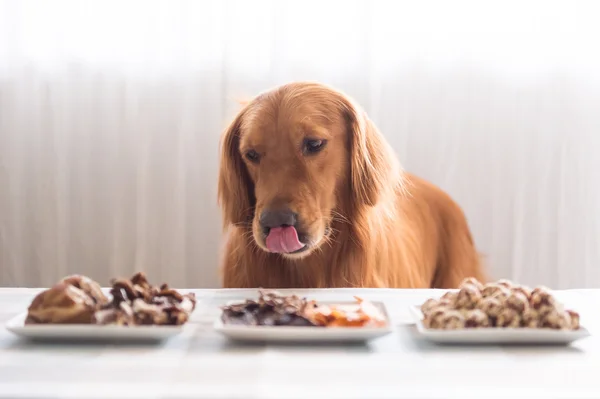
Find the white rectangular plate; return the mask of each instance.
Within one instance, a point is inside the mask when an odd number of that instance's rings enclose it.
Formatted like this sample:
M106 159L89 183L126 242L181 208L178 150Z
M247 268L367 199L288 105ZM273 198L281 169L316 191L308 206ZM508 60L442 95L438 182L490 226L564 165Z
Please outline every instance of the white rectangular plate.
M426 328L422 323L423 315L419 307L410 307L411 312L415 318L416 326L420 336L432 342L447 344L543 344L566 345L590 335L587 329L581 327L577 330L528 329L526 328L485 328L453 330L439 330Z
M64 341L75 342L88 341L133 342L160 341L178 334L183 331L184 326L128 326L73 324L24 324L27 314L25 312L8 321L6 325L7 330L21 337L37 340L50 341Z
M221 314L214 324L214 330L233 340L240 341L279 342L317 342L321 343L328 342L362 342L366 341L389 334L392 330L387 312L384 304L380 302L371 302L374 306L378 307L383 314L386 320L386 325L382 327L309 327L283 326L253 326L226 324L221 321ZM325 305L335 305L356 304L356 302L320 302ZM238 303L242 301L234 301L230 303Z

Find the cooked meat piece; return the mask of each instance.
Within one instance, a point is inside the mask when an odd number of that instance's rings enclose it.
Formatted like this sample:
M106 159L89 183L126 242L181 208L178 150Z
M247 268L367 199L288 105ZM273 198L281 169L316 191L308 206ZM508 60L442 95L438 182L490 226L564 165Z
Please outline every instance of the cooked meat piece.
M43 323L62 324L86 324L90 323L97 306L95 300L83 290L65 282L60 282L53 287L42 292L35 297L28 309L27 324Z

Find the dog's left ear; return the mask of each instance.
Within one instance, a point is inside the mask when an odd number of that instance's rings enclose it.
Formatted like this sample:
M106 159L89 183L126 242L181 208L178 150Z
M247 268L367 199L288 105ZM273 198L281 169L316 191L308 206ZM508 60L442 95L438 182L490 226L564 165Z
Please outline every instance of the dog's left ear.
M351 183L354 198L357 203L373 206L377 203L384 192L395 189L399 181L400 166L390 146L367 115L365 111L348 98L344 98L345 115L348 126L348 130L350 145Z

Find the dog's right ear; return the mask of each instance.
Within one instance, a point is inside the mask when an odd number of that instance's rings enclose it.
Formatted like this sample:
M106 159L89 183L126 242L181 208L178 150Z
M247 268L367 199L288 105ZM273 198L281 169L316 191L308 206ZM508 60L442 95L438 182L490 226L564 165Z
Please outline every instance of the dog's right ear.
M240 153L240 128L246 109L245 107L223 133L221 141L221 154L218 185L218 198L223 214L223 226L225 229L231 224L239 226L244 224L251 223L255 204L254 187Z

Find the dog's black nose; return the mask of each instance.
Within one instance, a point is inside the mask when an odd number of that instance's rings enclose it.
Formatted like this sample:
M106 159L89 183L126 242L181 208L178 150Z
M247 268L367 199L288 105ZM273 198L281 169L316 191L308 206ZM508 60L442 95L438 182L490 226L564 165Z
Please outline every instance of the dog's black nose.
M297 214L289 209L285 208L286 209L274 210L266 210L261 213L259 220L261 227L266 230L277 227L295 226L297 222Z

